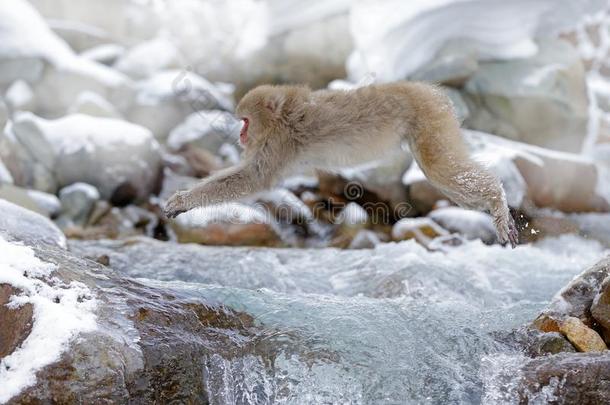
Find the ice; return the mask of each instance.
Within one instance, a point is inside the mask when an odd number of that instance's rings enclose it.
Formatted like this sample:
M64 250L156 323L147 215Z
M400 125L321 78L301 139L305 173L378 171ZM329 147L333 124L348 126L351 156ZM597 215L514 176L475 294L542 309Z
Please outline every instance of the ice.
M37 258L31 248L18 243L10 243L0 236L0 250L2 254L0 258L0 284L8 284L19 290L19 294L12 296L8 306L13 308L28 304L33 304L33 325L30 333L20 347L0 361L0 402L4 403L25 388L34 384L36 380L35 373L47 365L59 360L61 353L68 349L69 343L80 333L94 330L96 326L96 318L94 312L96 301L89 290L84 284L77 282L66 284L51 276L56 267L54 264L44 262Z

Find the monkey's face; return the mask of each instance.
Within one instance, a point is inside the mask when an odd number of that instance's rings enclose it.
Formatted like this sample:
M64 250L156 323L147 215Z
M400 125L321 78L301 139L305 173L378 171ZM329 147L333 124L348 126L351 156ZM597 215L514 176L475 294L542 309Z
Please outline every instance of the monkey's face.
M274 112L270 100L272 96L270 86L261 86L252 90L243 97L236 109L236 114L238 118L242 120L242 126L240 134L240 144L247 150L252 148L256 148L256 145L261 143L266 136L273 131L274 126Z

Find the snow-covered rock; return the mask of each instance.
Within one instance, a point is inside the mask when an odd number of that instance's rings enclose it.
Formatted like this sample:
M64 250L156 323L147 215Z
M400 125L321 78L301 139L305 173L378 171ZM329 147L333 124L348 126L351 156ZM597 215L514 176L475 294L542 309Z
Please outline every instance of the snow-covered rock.
M58 222L64 226L78 225L82 226L87 222L96 202L100 199L100 195L97 189L93 186L89 184L79 182L63 188L59 192L59 198L61 202L62 212Z
M117 44L103 44L91 48L84 51L80 54L81 57L88 60L106 65L113 65L126 51L125 47Z
M468 210L457 207L447 207L431 211L428 216L440 225L445 229L451 232L458 233L466 238L470 240L479 239L488 244L496 242L496 231L494 226L492 217L485 213L472 210Z
M179 242L184 243L197 243L207 245L253 246L280 246L282 242L280 237L272 225L270 217L263 210L240 203L230 203L228 204L196 209L190 211L177 217L171 224Z
M404 218L395 223L392 228L391 235L393 240L397 241L414 239L424 246L429 246L432 240L439 237L448 236L449 232L434 221L429 218L423 217L418 218Z
M59 228L49 219L35 212L0 198L0 210L4 213L0 217L0 236L16 240L46 243L64 249L67 245L66 238Z
M350 15L350 24L356 50L348 59L348 73L353 82L373 72L381 82L407 78L426 65L434 67L435 63L430 64L438 54L441 65L444 56L442 51L448 43L462 55L475 54L478 60L519 58L533 56L538 48L532 39L539 34L548 34L575 24L584 13L599 10L605 6L603 1L574 2L569 0L520 0L508 2L501 0L438 0L423 2L406 2L399 0L369 1L354 2ZM463 76L464 70L458 69L459 76Z
M138 82L136 86L137 95L133 104L126 112L126 117L131 121L149 128L158 140L165 140L172 129L192 113L203 110L221 109L230 111L234 108L233 101L211 83L202 77L185 70L167 70L155 74L149 78Z
M47 22L52 31L65 41L73 51L79 52L109 42L109 35L102 29L79 21L58 19L47 19Z
M2 35L2 45L0 49L0 88L20 79L30 83L33 89L39 112L44 115L55 116L63 115L68 107L83 90L91 90L118 102L129 97L130 82L127 77L105 66L77 56L64 41L52 32L35 9L24 0L17 0L0 4L0 31Z
M187 145L193 145L207 150L213 153L217 153L223 144L228 143L233 144L238 141L241 124L233 115L225 111L217 110L203 110L194 112L188 116L185 120L171 131L167 140L167 145L172 149L176 151Z
M2 161L1 159L0 162L0 184L3 183L13 184L15 182L14 181L11 174Z
M530 58L509 61L481 63L478 70L466 83L464 94L470 107L471 114L465 123L467 127L507 137L511 139L552 149L573 152L581 152L584 143L588 120L588 102L584 69L578 52L569 43L558 40L541 42L538 53Z
M508 203L512 208L525 208L528 201L539 207L552 208L567 212L606 211L609 207L607 197L599 191L598 180L601 173L593 160L581 155L555 151L535 146L512 141L499 137L475 131L464 130L463 132L475 159L487 166L501 181L505 190ZM410 196L416 200L416 208L425 207L419 211L426 213L439 199L447 199L429 183L419 168L414 164L403 178L403 183L409 187Z
M27 194L37 205L39 209L43 211L46 216L53 218L57 216L60 212L62 207L59 199L56 195L35 190L26 190Z
M155 39L143 42L126 51L116 62L114 68L131 77L137 79L141 79L146 78L159 71L170 69L177 69L184 65L184 60L176 46L170 40L163 38L155 38Z
M5 98L6 104L10 107L11 111L19 111L17 110L31 111L36 108L33 91L30 85L26 82L22 80L17 80L9 86L5 94Z
M31 2L45 18L55 21L61 21L65 27L69 24L73 25L77 22L81 37L77 41L84 41L87 33L109 38L114 42L125 44L133 44L153 37L160 28L160 16L149 3L120 0L110 0L102 2L94 0L82 0L75 2L71 0L31 0ZM74 42L74 45L79 45L79 42Z
M3 130L9 118L9 113L8 108L6 104L2 98L0 98L0 133Z
M56 188L79 182L86 182L98 188L102 198L114 200L118 198L127 201L146 198L157 184L161 162L159 146L149 131L143 127L120 120L79 115L72 115L56 120L46 120L29 113L22 113L17 116L7 139L12 140L14 148L24 154L24 158L39 164L51 173L56 182ZM36 187L39 182L34 173L32 178L15 178L17 185L26 180L25 186Z
M109 101L95 92L86 91L81 93L80 93L72 105L68 109L68 114L82 114L96 117L115 118L121 118L121 114L117 110Z

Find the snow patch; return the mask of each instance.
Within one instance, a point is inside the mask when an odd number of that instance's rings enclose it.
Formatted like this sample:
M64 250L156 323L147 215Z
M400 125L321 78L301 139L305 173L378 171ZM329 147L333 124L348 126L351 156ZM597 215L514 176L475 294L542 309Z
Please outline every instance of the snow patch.
M0 361L0 403L6 402L24 389L36 383L36 372L60 359L60 355L67 349L69 344L79 333L91 331L96 328L96 319L94 312L96 301L88 287L82 283L74 281L66 283L51 275L58 266L39 260L31 248L18 243L8 242L0 236L0 284L8 284L21 291L18 295L13 295L7 305L11 308L17 308L25 304L31 304L33 308L33 325L29 335L20 347Z

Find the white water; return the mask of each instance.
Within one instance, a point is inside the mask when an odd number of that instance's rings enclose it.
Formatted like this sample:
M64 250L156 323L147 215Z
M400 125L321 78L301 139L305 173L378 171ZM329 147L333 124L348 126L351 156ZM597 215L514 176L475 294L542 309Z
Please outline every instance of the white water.
M261 337L261 344L281 345L281 354L272 365L266 365L255 354L229 359L212 356L205 371L212 403L368 404L387 403L497 403L506 384L506 373L518 364L522 355L510 351L491 336L495 332L509 331L531 320L569 280L605 254L597 243L570 236L546 241L536 246L521 246L514 250L470 242L447 253L431 253L412 242L383 245L372 251L208 248L199 246L156 243L152 246L146 243L110 250L112 267L147 284L177 290L184 294L219 302L254 316L259 324L274 335Z

